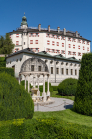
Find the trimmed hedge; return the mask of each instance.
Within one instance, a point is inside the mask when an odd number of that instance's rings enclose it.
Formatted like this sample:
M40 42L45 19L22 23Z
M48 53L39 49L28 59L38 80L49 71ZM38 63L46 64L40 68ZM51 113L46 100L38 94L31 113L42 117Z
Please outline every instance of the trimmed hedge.
M52 118L48 118L40 119L42 118L36 119L27 119L29 120L21 119L16 119L9 121L3 122L5 121L0 122L0 138L2 139L2 136L5 139L19 139L38 139L91 139L92 137L91 127L88 127L84 125L80 125L70 122L72 123L68 122L68 123L62 120L62 121L57 118L53 117Z
M11 68L0 67L0 73L4 72L9 74L14 77L14 70L15 69Z
M0 74L0 118L1 122L3 120L8 120L22 118L31 119L33 117L34 109L34 104L32 99L29 93L26 91L24 89L21 85L19 85L18 81L13 77L10 75L4 72Z
M92 53L87 53L89 54L83 54L83 56L81 62L81 66L79 74L78 84L77 85L77 89L74 102L74 106L73 107L74 111L75 111L81 114L89 116L92 116Z
M0 67L6 67L6 62L5 57L0 57Z
M0 67L6 67L6 63L7 62L4 61L0 62Z
M64 80L58 85L58 92L60 95L67 96L65 95L71 96L69 95L75 96L76 91L77 87L77 81L79 80L71 78L68 78Z
M6 61L5 58L6 57L0 57L0 62Z

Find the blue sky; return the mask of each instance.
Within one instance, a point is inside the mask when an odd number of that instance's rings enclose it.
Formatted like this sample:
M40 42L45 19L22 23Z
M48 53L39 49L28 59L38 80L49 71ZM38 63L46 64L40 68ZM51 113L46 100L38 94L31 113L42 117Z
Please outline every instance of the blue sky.
M51 28L52 29L57 29L58 25L62 31L63 28L66 28L66 30L74 31L78 31L80 34L80 35L89 40L92 41L92 0L0 0L0 35L5 35L5 33L10 32L16 29L18 26L19 28L24 14L24 11L27 18L28 26L31 27L37 27L40 23L42 28L47 28L49 24ZM91 47L91 51L92 53L92 49Z

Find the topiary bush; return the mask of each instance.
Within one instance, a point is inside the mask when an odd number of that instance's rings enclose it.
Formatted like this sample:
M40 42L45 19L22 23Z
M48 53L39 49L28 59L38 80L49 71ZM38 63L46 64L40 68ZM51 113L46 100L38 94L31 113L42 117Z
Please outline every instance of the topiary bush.
M6 67L8 68L4 67L0 67L0 73L4 72L9 74L14 77L14 70L15 69L11 68Z
M21 119L19 118L31 119L33 117L34 109L34 104L32 99L30 95L30 94L27 93L22 86L23 85L19 85L18 81L15 78L8 74L4 72L2 73L0 73L0 119L1 121L4 120Z
M90 54L84 54L81 61L81 67L80 69L78 82L77 87L77 91L76 91L74 103L73 110L77 112L85 115L92 116L92 53L88 53Z
M77 87L77 81L79 80L71 78L68 78L64 80L59 84L57 90L58 88L58 93L61 95L67 96L65 95L71 96L69 95L75 96L76 91Z

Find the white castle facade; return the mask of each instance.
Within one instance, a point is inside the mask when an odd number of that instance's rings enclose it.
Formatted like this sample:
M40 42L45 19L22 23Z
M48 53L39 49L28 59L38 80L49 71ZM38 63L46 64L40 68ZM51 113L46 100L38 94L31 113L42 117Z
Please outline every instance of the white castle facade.
M66 31L66 29L60 30L60 27L57 27L57 30L50 29L50 26L46 29L41 28L41 24L38 25L38 28L28 27L26 18L25 16L22 18L21 27L16 30L13 30L13 32L10 32L10 37L15 45L14 49L12 54L7 57L7 62L6 67L13 67L15 70L15 75L18 79L19 75L19 73L21 69L23 62L29 58L35 57L40 58L47 64L49 70L50 76L50 81L53 85L57 85L63 80L70 77L78 79L79 75L80 63L83 53L87 53L90 52L90 40L88 40L82 37L77 31L75 32ZM42 76L40 82L43 82ZM30 77L30 82L31 84L32 80ZM24 77L21 78L24 79Z

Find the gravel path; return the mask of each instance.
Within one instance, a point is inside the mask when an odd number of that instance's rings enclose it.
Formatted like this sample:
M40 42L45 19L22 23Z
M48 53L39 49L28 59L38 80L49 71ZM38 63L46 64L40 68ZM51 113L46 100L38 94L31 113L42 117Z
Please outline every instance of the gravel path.
M59 111L72 108L73 106L74 101L69 99L61 98L50 97L50 99L54 100L56 101L52 104L41 106L42 105L34 106L34 111L40 111L44 112L51 111Z

